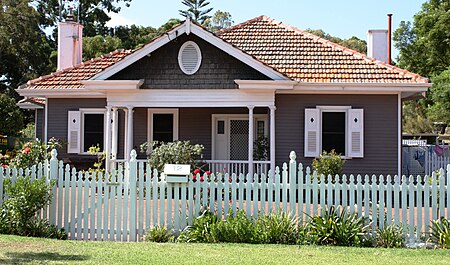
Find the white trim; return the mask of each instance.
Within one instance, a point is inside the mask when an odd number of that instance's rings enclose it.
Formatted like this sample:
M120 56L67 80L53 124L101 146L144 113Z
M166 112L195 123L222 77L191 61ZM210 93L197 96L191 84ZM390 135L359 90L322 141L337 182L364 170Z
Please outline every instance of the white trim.
M44 138L44 143L47 143L48 141L48 106L49 102L48 98L45 98L45 103L46 101L44 112L45 110L44 117L44 130L43 134Z
M181 70L184 74L188 75L192 75L196 73L199 69L201 65L202 61L202 54L200 49L198 45L193 41L186 41L180 48L178 54L178 63ZM193 46L197 53L197 61L195 66L194 69L190 70L185 69L183 59L183 53L187 46L189 46L189 45Z
M81 119L80 134L80 152L77 154L84 155L92 155L85 151L84 148L84 132L85 126L85 114L103 114L103 125L104 129L103 140L103 147L105 147L105 142L106 138L104 134L105 134L105 115L106 109L104 108L80 108L79 110Z
M398 171L398 176L401 176L402 164L402 100L401 93L399 93L398 96Z
M276 139L275 130L276 130L275 123L275 116L276 106L269 106L270 110L270 138L269 136L270 142L270 169L271 169L273 173L275 169L276 155L275 149L276 147L275 143Z
M348 117L348 110L351 109L351 106L315 106L317 107L315 108L320 110L320 114L319 135L319 151L320 149L319 155L321 154L323 150L322 146L323 134L322 130L323 128L323 113L326 112L341 112L345 113L345 136L344 134L345 142L345 154L341 157L344 159L348 159L349 148L348 145L349 144L348 137L348 125L347 127L348 121L347 123Z
M216 139L215 135L217 130L217 120L225 120L225 130L229 130L229 120L233 119L234 120L249 120L249 115L247 114L212 114L211 117L212 126L211 127L211 159L215 161L215 153L216 149L215 145ZM267 133L268 114L253 114L253 124L254 124L259 120L263 120L265 123L265 130L264 134L267 136L268 131ZM228 158L225 160L229 160L229 149L228 152ZM256 130L254 130L254 137L256 133Z
M266 107L275 103L275 95L273 91L255 92L242 91L238 89L140 89L142 90L125 93L108 93L107 97L108 105L115 106L121 106L131 104L136 107L166 108L197 107L242 107L251 104L257 107Z
M179 138L179 109L177 108L172 109L156 108L149 108L147 111L148 115L147 120L147 141L149 145L150 146L153 141L153 114L173 114L173 141L177 141Z
M35 125L34 132L34 137L32 138L36 139L37 137L37 125L38 127L37 122L38 118L37 115L38 117L37 109L35 109L35 114L34 121Z
M57 98L65 98L69 97L86 98L103 98L105 97L104 93L94 92L87 90L83 88L76 89L15 89L21 96L28 97L34 97Z
M79 81L85 86L85 90L94 92L116 91L125 90L123 91L134 90L139 89L142 84L144 83L144 79L139 79L141 80L85 80Z
M243 80L237 79L233 81L238 85L239 89L244 90L292 90L297 83L296 81L286 80Z
M186 20L185 22L174 28L137 51L127 56L122 60L104 70L90 79L93 80L101 80L106 79L156 50L181 35L187 32L187 28L189 27L191 33L206 41L232 56L270 78L276 80L289 80L289 78L270 67L257 60L253 57L209 32L193 23L189 20ZM187 24L191 24L188 27Z

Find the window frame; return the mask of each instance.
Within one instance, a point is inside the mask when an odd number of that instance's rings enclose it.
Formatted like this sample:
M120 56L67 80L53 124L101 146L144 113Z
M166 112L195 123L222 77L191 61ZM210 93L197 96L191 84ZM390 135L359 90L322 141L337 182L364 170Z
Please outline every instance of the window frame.
M84 138L85 128L85 115L88 114L102 114L103 116L103 146L105 147L106 143L105 134L106 130L105 121L106 115L105 117L106 109L102 108L79 108L81 124L80 129L80 146L79 153L77 154L84 155L94 155L92 154L91 154L87 151L83 150L84 148L84 144L85 136Z
M199 46L198 45L198 44L193 41L185 41L187 42L183 43L179 50L178 55L178 61L179 67L184 74L189 75L194 75L199 70L202 63L202 54ZM183 64L183 52L187 46L192 45L196 51L197 53L197 62L195 68L191 71L186 70Z
M322 138L323 132L323 113L326 112L344 112L345 114L345 154L340 156L343 159L349 159L353 158L349 156L348 145L348 130L349 132L348 123L348 111L353 108L350 106L315 106L317 107L315 108L320 110L320 114L319 135L319 150L320 150L319 154L323 152L322 146L323 136Z
M179 140L179 110L177 107L176 109L170 108L166 109L164 108L160 108L156 109L152 108L153 109L148 109L147 126L147 142L150 146L153 142L153 114L173 114L173 138L172 142L175 141Z

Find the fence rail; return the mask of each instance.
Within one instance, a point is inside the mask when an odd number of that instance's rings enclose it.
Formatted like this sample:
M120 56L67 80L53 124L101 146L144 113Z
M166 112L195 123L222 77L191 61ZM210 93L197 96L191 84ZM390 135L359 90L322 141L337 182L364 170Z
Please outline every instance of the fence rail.
M51 203L42 213L50 222L67 231L70 239L91 240L139 241L147 228L157 225L164 225L178 232L191 223L204 206L224 218L242 208L249 217L280 210L296 216L303 221L330 206L343 206L360 215L370 218L373 229L394 223L401 224L408 229L408 237L420 237L429 231L430 222L442 216L450 218L449 206L450 202L450 171L441 170L425 177L369 176L352 175L339 177L319 176L296 162L295 153L291 153L290 162L272 171L268 175L262 174L251 177L241 174L213 174L206 176L204 181L193 181L192 175L187 183L166 183L164 177L144 163L136 161L136 153L132 152L130 161L108 173L95 175L88 172L80 172L57 160L55 150L50 161L27 170L7 169L0 169L0 194L3 194L3 183L5 178L11 178L13 182L19 177L25 175L35 179L42 177L58 180L52 191L54 197ZM0 196L1 203L4 196Z

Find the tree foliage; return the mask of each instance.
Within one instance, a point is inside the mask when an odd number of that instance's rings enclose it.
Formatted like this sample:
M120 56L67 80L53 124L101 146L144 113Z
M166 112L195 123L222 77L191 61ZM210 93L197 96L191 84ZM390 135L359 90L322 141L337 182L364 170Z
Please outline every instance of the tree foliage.
M14 99L10 97L6 94L0 94L0 135L6 135L13 136L18 135L19 131L23 128L23 116L21 112Z
M446 0L430 0L422 5L422 10L415 15L413 23L401 21L399 28L394 33L395 47L399 50L398 65L401 67L428 77L438 74L447 69L450 64L450 1Z
M202 25L209 19L212 17L207 14L211 12L213 8L206 7L210 4L210 3L205 0L182 0L182 4L186 6L189 9L185 10L179 10L180 15L187 18L189 17L194 21Z
M310 33L330 41L334 43L339 44L343 46L357 51L365 54L367 51L367 42L358 38L355 36L353 36L348 39L342 39L338 37L333 36L327 33L320 29L306 29L306 31Z
M399 27L394 33L393 38L395 43L395 47L399 50L398 65L411 71L430 78L433 83L427 94L426 98L414 103L409 103L403 107L404 119L403 129L407 132L432 132L431 121L450 123L450 69L450 1L446 0L429 0L422 5L422 9L414 16L414 22L408 22L402 21Z
M132 0L82 0L80 3L80 10L79 15L75 9L74 15L79 16L81 24L84 26L83 31L84 36L88 36L92 37L98 35L107 35L109 28L105 25L110 19L108 13L117 13L121 11L120 3L124 3L127 8ZM32 0L37 10L40 14L40 25L44 27L54 27L60 19L59 16L59 7L61 0Z
M17 97L15 90L19 84L25 83L28 80L50 72L55 63L49 60L49 56L55 48L54 42L48 39L39 26L40 20L40 15L34 8L29 5L29 1L25 0L4 0L0 9L0 92L9 94L12 96Z
M213 32L226 28L230 27L234 22L230 13L225 11L217 10L212 17L206 20L205 23L206 28Z

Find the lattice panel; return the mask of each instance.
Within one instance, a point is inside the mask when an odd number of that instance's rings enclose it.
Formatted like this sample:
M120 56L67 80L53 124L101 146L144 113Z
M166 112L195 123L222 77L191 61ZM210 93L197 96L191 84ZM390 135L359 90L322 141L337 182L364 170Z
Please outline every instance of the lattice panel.
M230 120L230 160L248 160L248 138L249 124L248 120Z

